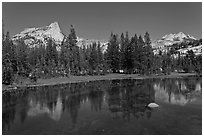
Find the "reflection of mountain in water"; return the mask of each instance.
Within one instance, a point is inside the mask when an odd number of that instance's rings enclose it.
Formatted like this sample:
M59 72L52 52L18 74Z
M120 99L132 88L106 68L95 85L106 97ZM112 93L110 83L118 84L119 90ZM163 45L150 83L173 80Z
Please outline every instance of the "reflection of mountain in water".
M200 91L198 92L202 91L201 84L202 83L197 83L195 89L195 91Z
M29 105L30 107L27 113L28 116L36 116L42 114L48 114L50 118L52 118L54 120L58 121L60 119L62 111L62 102L60 96L58 96L57 101L55 107L53 104L53 106L50 110L46 104L35 101L32 98L29 102Z
M155 82L153 87L155 91L155 95L156 99L157 99L164 102L172 104L182 105L182 106L187 104L188 103L192 102L196 100L196 98L191 96L188 96L188 94L192 94L195 92L200 92L201 90L201 83L195 83L191 84L187 82L189 81L167 80L169 81L164 80L164 81Z

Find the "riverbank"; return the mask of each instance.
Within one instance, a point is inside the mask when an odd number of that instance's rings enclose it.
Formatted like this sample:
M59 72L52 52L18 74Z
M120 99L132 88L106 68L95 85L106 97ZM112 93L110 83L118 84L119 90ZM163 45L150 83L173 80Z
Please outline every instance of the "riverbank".
M87 76L76 76L62 77L46 79L38 79L36 83L27 82L19 84L7 85L2 85L2 91L13 89L15 89L25 87L30 87L45 86L54 85L70 83L86 82L100 80L107 80L124 79L139 79L156 78L176 78L188 76L194 76L197 74L193 73L172 73L169 75L153 75L147 76L136 74L109 74L105 75ZM28 80L29 82L29 79Z

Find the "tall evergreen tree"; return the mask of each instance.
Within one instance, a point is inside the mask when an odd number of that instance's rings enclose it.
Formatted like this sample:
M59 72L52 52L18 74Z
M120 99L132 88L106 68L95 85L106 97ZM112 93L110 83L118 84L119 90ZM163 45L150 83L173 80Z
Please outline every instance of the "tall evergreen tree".
M129 46L130 42L128 33L127 31L125 35L124 46L124 65L123 63L124 67L123 65L125 73L127 73L128 69L128 62L127 62L129 58L128 55L129 54L128 51L129 53L128 49L130 45Z
M74 27L73 26L72 24L71 26L70 33L68 37L69 47L69 63L70 69L72 74L74 74L78 73L79 69L78 64L79 66L79 48L77 46L77 39Z
M103 64L103 55L102 51L101 44L102 43L98 42L97 47L97 67L98 71L101 70L102 70Z
M148 32L146 32L144 36L144 45L145 43L144 50L144 59L143 57L144 61L143 61L145 68L145 73L147 74L151 74L152 72L152 70L151 70L153 67L153 56L154 58L153 54L154 55L153 51L151 47L151 42L150 37Z
M202 76L202 55L199 55L195 57L194 69L197 74Z
M62 68L64 68L64 70L67 74L70 73L70 64L69 66L70 62L70 50L69 45L68 38L64 38L63 42L62 40L60 55L60 60L61 64L60 62Z
M117 35L116 35L112 33L111 32L110 42L109 40L107 51L107 62L109 66L114 73L118 72L119 68L119 62L120 64L119 55L119 43L117 37Z
M133 60L132 58L133 62L133 68L135 73L138 73L138 69L139 71L138 67L140 64L139 60L139 56L140 52L138 46L138 38L136 34L135 34L132 40L132 44L133 48L132 56Z
M162 71L166 76L166 74L170 74L171 68L171 62L172 64L171 59L171 54L168 52L162 55Z
M123 70L125 69L125 38L123 33L122 32L120 39L120 69Z
M85 46L82 46L79 50L79 54L80 58L79 61L79 67L81 74L85 74L88 68L88 63L86 59L86 50Z
M132 73L133 72L134 64L134 60L133 55L135 40L133 36L130 41L131 42L127 42L128 38L129 37L126 37L127 41L126 39L127 44L126 42L125 55L125 64L126 72L128 73ZM128 32L127 35L125 36L128 36Z
M4 27L4 21L2 19L2 41L4 41L5 36L4 32L5 34L4 29L5 25Z
M89 64L90 68L89 66L90 70L91 68L90 72L92 75L95 71L96 73L97 63L98 62L97 55L97 44L94 42L93 44L92 42L90 56L89 60Z
M2 83L5 84L12 84L14 78L13 75L15 73L13 73L16 66L14 63L15 63L14 60L16 57L15 58L15 53L12 41L10 40L10 36L8 31L5 37L6 38L2 40Z
M16 52L17 58L18 74L25 76L29 75L28 74L31 70L30 65L28 61L29 56L28 53L28 48L26 44L25 45L24 40L19 40L17 46L16 45L17 49L16 47L17 54Z
M144 66L145 62L144 64L145 58L144 60L145 57L143 53L144 53L144 44L145 44L143 40L141 34L138 39L137 45L138 49L137 62L137 66L139 73L144 74L145 72L145 64Z
M186 72L192 72L194 69L194 65L195 67L194 63L196 62L195 59L195 55L193 51L191 50L189 50L184 58L183 63L183 70Z

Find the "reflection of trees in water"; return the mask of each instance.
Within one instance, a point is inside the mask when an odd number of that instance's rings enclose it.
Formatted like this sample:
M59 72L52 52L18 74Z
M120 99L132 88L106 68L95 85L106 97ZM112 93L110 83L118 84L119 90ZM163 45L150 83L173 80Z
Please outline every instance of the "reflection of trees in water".
M102 107L103 99L103 92L99 89L98 88L98 87L93 88L95 87L91 88L90 89L88 96L89 99L91 104L91 109L96 111L100 111Z
M201 82L200 80L195 78L191 78L190 80L188 79L164 79L158 80L155 82L154 83L154 89L156 93L155 94L157 98L166 102L173 104L183 105L187 104L187 103L195 100L197 98L193 98L189 96L189 94L193 94L198 91L201 91Z
M151 115L151 110L146 107L150 102L154 102L154 91L152 90L152 86L150 82L146 82L140 81L135 83L135 81L133 80L126 80L124 81L116 81L114 82L113 80L113 85L121 85L119 86L111 86L109 90L108 91L108 103L109 109L112 113L121 114L121 117L130 120L131 116L131 115L137 118L138 118L142 117L146 115L149 119Z
M10 127L14 120L16 112L15 107L16 106L13 106L8 109L3 108L2 111L2 127L3 133L8 130L10 129Z
M11 91L13 92L7 92L3 94L2 101L2 126L3 132L9 130L12 124L13 123L16 116L16 113L19 113L20 117L20 120L22 124L26 118L27 104L27 98L26 100L27 92L23 89L17 92ZM17 105L17 101L18 103L20 105Z
M197 91L201 91L201 90L202 86L201 88L202 84L202 79L200 78L189 78L191 79L188 78L184 78L183 80L186 84L186 86L188 91L187 92Z
M2 114L3 122L3 129L10 126L10 125L14 120L16 115L20 117L22 123L24 122L27 116L34 116L44 114L48 114L48 116L54 120L59 120L62 112L67 110L70 114L73 124L77 122L78 111L80 107L80 104L84 103L88 101L90 102L93 109L95 111L101 110L103 98L103 92L106 91L109 81L97 81L95 82L81 83L56 86L49 86L26 89L24 91L18 90L14 92L9 93L5 93L3 99L3 110Z
M78 86L75 84L74 84L70 87L69 92L73 93L71 94L73 95L70 95L67 97L65 103L66 101L66 107L70 114L71 118L73 124L76 124L78 111L80 107L80 103L81 97L79 89L78 91Z
M131 117L139 118L144 117L151 118L151 110L146 106L160 97L166 101L172 103L178 103L183 101L185 103L188 98L185 93L201 91L201 87L202 79L194 79L190 80L186 79L168 79L158 80L154 79L150 80L123 80L103 81L99 81L83 83L71 84L56 86L39 87L30 89L25 89L20 91L7 93L3 94L2 115L2 121L3 131L8 130L15 118L19 116L22 123L26 120L26 117L30 114L34 116L42 114L48 114L48 116L54 120L60 120L61 114L66 110L70 115L73 125L77 123L78 114L81 104L89 102L92 111L99 111L102 109L103 103L108 103L108 108L113 116L118 116L122 118L130 120Z
M66 106L68 110L70 113L70 114L72 121L73 124L77 124L76 123L77 118L78 110L80 107L80 95L74 96L76 95L68 97L68 99L66 101Z
M18 101L20 101L19 104L20 109L19 107L20 110L20 115L21 123L25 123L24 122L27 116L27 113L26 115L28 108L28 104L27 106L28 102L28 101L26 97L28 95L24 94L23 94L22 98ZM24 107L21 107L22 106Z
M106 86L103 84L100 83L102 82L91 82L89 83L84 83L72 84L71 88L70 89L70 93L72 94L67 94L66 105L67 110L71 113L70 114L73 124L75 124L77 120L77 116L78 112L79 109L81 104L87 102L88 100L91 104L91 106L92 110L96 111L101 110L102 103L103 99L103 93L101 90L103 86Z
M48 114L49 117L55 120L59 120L61 115L61 112L66 110L70 113L71 119L73 124L76 124L77 120L78 111L81 103L84 103L89 100L95 111L99 110L101 109L102 99L102 91L99 92L99 89L102 89L103 84L100 84L100 82L93 82L89 83L86 83L70 84L63 86L57 86L39 87L25 90L26 92L27 93L17 90L16 92L8 93L4 94L3 101L3 113L2 111L3 117L2 115L3 121L3 130L8 129L15 118L15 116L20 116L21 122L23 123L27 116L34 116L42 114ZM15 115L17 111L18 115Z

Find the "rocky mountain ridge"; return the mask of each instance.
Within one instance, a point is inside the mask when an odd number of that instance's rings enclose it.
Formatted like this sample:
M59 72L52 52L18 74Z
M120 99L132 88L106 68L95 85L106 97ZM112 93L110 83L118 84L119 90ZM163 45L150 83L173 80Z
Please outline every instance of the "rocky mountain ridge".
M164 36L160 39L156 40L152 42L152 46L154 53L155 54L159 54L160 50L163 53L169 51L172 47L173 45L178 44L182 44L184 43L190 46L186 47L182 48L182 47L178 50L176 50L182 54L186 54L188 50L192 50L194 51L196 55L202 54L202 47L203 46L199 45L195 47L193 47L193 45L189 44L199 40L194 37L190 35L186 34L182 33L184 32L178 32L180 33L175 33L166 35Z
M66 36L62 33L60 28L58 22L54 22L47 26L36 28L28 28L19 33L12 37L13 42L14 42L20 39L24 39L24 43L32 48L33 47L39 46L39 44L47 44L47 40L48 38L52 38L54 42L58 45L57 48L58 52L60 49L60 45ZM169 50L173 44L176 44L184 42L188 43L193 41L197 40L196 38L190 35L185 34L182 32L178 32L180 33L175 33L169 34L164 36L160 39L152 41L151 45L155 54L158 54L160 51L165 52ZM100 40L88 39L77 37L77 46L81 47L83 46L87 46L95 42L97 43L100 42L103 52L105 52L107 48L108 44L108 42L104 40ZM201 54L201 52L202 46L198 46L200 47L195 48L197 53L195 54ZM184 53L184 52L189 49L184 48L185 51L180 50L180 52ZM191 48L193 47L188 47Z
M22 39L24 40L24 43L32 48L33 47L38 47L40 43L41 44L47 44L47 39L50 38L58 45L58 50L60 50L60 46L59 46L62 42L66 36L62 33L60 28L58 22L53 22L55 23L52 23L48 26L46 26L38 28L27 28L25 29L21 32L12 37L12 41L15 43L17 40ZM94 42L98 43L99 42L101 43L102 49L104 52L107 47L107 42L103 40L86 39L77 37L77 46L81 47L84 46L82 45L87 46Z
M160 39L156 40L152 42L152 47L155 48L161 48L166 46L170 46L177 43L181 43L185 41L186 42L190 42L196 40L196 38L192 37L194 36L184 34L183 32L178 32L180 33L175 33L166 35L164 36Z
M44 44L46 44L48 38L52 38L56 44L61 44L65 36L62 33L59 26L57 22L53 22L55 23L52 23L48 26L46 26L38 28L28 28L24 30L18 34L14 35L12 39L14 42L18 40L19 39L24 39L25 44L31 46L31 47L36 46L38 46L39 42L39 41Z

